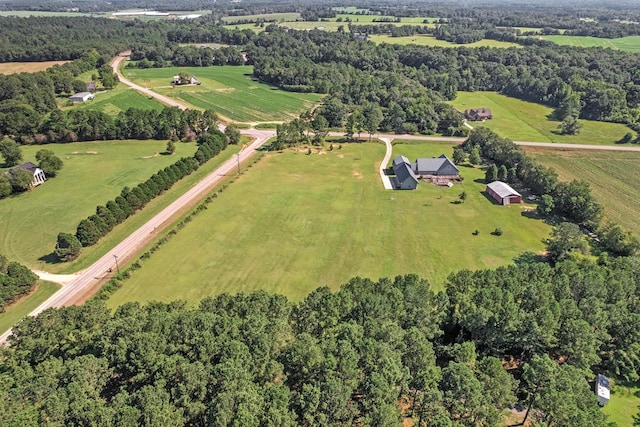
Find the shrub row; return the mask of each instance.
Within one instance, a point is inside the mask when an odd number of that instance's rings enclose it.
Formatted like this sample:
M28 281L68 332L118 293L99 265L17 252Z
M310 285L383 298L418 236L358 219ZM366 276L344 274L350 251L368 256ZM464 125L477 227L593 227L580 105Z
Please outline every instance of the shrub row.
M173 186L179 180L197 170L199 166L225 149L227 145L227 137L217 129L201 135L198 142L199 146L197 151L193 157L183 157L175 163L157 172L144 182L131 189L127 187L123 188L120 195L103 206L97 206L96 213L84 219L78 224L75 236L83 247L91 246L115 227L156 197Z

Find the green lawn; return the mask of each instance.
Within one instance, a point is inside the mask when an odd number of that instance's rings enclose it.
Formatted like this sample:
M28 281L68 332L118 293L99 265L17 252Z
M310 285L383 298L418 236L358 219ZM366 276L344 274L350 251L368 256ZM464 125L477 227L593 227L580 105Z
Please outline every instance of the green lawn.
M51 282L39 281L38 284L38 289L30 295L20 300L20 302L12 305L7 308L5 312L0 313L0 333L3 333L15 325L18 321L26 316L59 289L60 289L60 285Z
M504 137L519 141L549 142L583 144L612 145L622 138L628 132L634 133L628 128L621 124L582 120L583 127L578 135L561 135L554 133L560 123L547 118L553 113L553 108L538 104L524 101L494 92L464 92L460 91L455 99L449 103L461 111L470 108L486 107L492 109L493 119L482 122L469 122L473 126L481 126L489 128Z
M301 17L300 13L294 12L286 12L284 13L278 13L260 14L254 15L232 16L223 17L222 20L226 25L233 24L238 22L247 21L256 21L260 19L269 22L274 22L295 21Z
M198 108L212 109L225 118L234 121L243 122L289 120L310 108L322 99L322 95L285 92L252 79L252 66L212 66L210 67L178 67L155 69L140 69L122 68L125 75L135 82L167 96L180 99ZM202 84L200 85L171 87L172 77L180 72L185 72L195 75Z
M130 108L161 110L164 106L154 99L141 94L125 85L121 83L112 90L103 92L99 90L96 94L94 99L83 103L70 104L67 98L59 99L58 103L61 105L63 110L77 109L81 109L101 111L110 115L115 115Z
M600 47L631 52L640 52L640 36L631 36L614 39L610 39L582 36L576 36L556 35L554 36L544 36L543 38L560 45L565 45L581 47Z
M614 422L618 427L623 427L635 425L634 417L638 415L638 407L640 404L640 388L638 385L619 383L615 383L612 387L609 403L602 408L603 412L608 415L608 420Z
M542 239L548 235L549 227L541 221L527 218L523 214L525 205L505 207L495 205L483 195L484 184L475 181L484 175L480 169L463 168L464 184L445 189L422 183L417 191L383 191L377 167L385 152L383 144L344 144L342 149L308 155L306 149L269 154L223 193L148 260L110 299L109 305L114 307L128 301L170 300L179 299L195 302L206 296L227 292L249 292L259 289L283 294L298 301L316 287L326 285L335 289L355 275L377 278L414 272L428 278L439 289L449 274L462 268L488 268L506 264L523 251L543 251ZM452 146L445 143L396 145L394 154L433 156L452 152ZM463 189L469 197L464 204L454 204ZM489 233L499 226L505 234L499 238ZM477 237L471 234L476 228L481 232Z
M392 37L389 35L370 35L369 39L374 42L379 44L382 43L405 45L412 44L424 46L451 47L496 47L505 48L512 47L521 48L522 46L515 43L504 42L500 41L484 39L470 44L456 44L443 40L439 40L432 36L424 35L416 35L404 37Z
M57 177L29 192L0 200L0 252L10 258L34 268L54 271L66 266L48 264L39 258L52 252L59 231L74 232L79 221L95 212L96 205L103 204L117 196L124 186L134 186L143 181L160 169L175 162L179 157L192 155L195 150L195 144L176 144L176 155L170 156L157 155L166 148L166 141L114 141L110 142L91 142L22 147L24 161L35 161L35 153L42 148L54 151L64 162L64 166Z
M589 182L594 194L601 204L605 205L605 217L640 236L640 224L637 220L637 214L640 210L640 195L637 190L640 186L640 175L637 168L640 163L640 153L634 152L618 152L563 150L526 147L526 151L542 164L552 168L557 172L561 180L568 181L575 179L580 179Z

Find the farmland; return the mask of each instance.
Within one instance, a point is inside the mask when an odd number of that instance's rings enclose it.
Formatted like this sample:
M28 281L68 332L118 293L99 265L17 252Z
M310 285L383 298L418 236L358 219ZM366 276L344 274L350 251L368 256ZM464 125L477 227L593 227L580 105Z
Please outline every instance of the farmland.
M492 109L493 119L482 122L469 122L473 126L481 126L489 128L504 137L519 141L551 142L562 143L612 145L622 138L627 133L632 131L624 125L611 123L581 120L583 127L578 135L560 135L553 132L558 128L559 122L548 119L554 109L544 105L528 102L505 96L495 92L464 92L460 91L455 100L450 102L454 107L462 111L468 108L486 107Z
M195 150L195 144L177 144L175 156L158 155L167 146L165 141L113 141L47 145L46 149L53 151L63 160L64 166L57 177L30 192L0 200L0 252L9 258L33 267L48 270L57 270L64 265L45 265L46 260L40 258L52 252L59 231L74 232L79 221L95 212L96 205L105 203L119 194L123 186L134 186L146 179L158 170L175 162L179 157L192 155ZM26 161L35 161L35 153L44 147L38 146L24 146L22 150Z
M320 101L323 95L315 94L296 93L281 91L251 78L252 66L212 66L210 67L190 67L151 69L139 69L123 68L126 77L141 85L151 88L164 95L180 99L198 108L205 109L212 109L225 118L239 122L287 120L297 116ZM198 86L192 85L171 87L171 78L180 72L186 72L195 75L202 84Z
M579 36L574 36L556 35L554 36L544 36L544 40L548 40L560 45L564 45L580 47L597 47L608 48L630 52L640 52L640 36L630 36L621 38L613 39Z
M177 298L195 302L208 295L264 290L281 293L297 301L317 286L327 285L334 289L355 275L377 278L413 272L428 278L437 289L441 288L448 274L459 269L493 267L506 264L523 251L539 252L544 248L540 240L548 235L549 227L541 221L527 218L523 214L525 205L506 207L495 205L483 195L484 184L477 182L484 172L474 168L463 168L464 183L448 190L423 183L416 191L383 191L376 165L384 155L383 144L345 144L342 149L307 155L307 149L268 154L230 187L158 251L154 253L109 301L110 306L115 307L127 301L172 300ZM394 154L433 156L444 152L450 155L453 147L445 143L403 144L394 146ZM468 197L464 203L456 204L461 190L467 191ZM498 226L505 231L501 238L489 234ZM476 228L480 235L471 235Z
M448 47L498 47L503 48L514 47L519 48L523 47L515 43L504 42L495 40L484 39L470 44L457 44L443 40L439 40L432 36L424 35L417 35L402 37L393 37L389 35L370 35L369 39L378 44L383 43L403 45L413 44L423 46Z
M126 86L120 84L114 89L96 93L95 99L83 103L69 104L67 98L62 98L58 100L63 110L70 109L82 109L100 111L110 115L115 115L130 108L162 110L163 105L155 100L149 98Z
M23 73L21 72L30 73L40 71L47 69L55 65L65 64L70 61L44 61L42 62L12 62L0 63L0 74L4 74L6 75L10 74Z
M605 219L615 222L640 236L640 223L636 220L637 213L640 209L640 197L637 190L640 186L640 177L637 167L640 161L640 153L628 152L588 152L573 150L562 150L527 147L527 152L543 165L553 168L558 174L561 180L566 181L577 179L588 181L598 201L605 206Z

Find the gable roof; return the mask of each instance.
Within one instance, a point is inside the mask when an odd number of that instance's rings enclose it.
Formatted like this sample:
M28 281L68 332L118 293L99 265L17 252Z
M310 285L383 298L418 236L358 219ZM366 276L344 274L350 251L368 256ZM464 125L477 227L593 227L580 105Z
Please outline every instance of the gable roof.
M398 165L402 163L404 163L408 165L412 164L411 163L407 157L401 155L396 157L393 160L393 166L395 169L396 165Z
M492 115L492 114L491 110L487 108L482 107L480 108L469 109L465 110L465 115L470 116L484 117L488 117Z
M405 180L414 181L417 185L418 179L411 168L409 164L405 163L400 163L394 167L394 171L399 182L401 183L407 181Z
M499 181L495 181L487 185L487 188L491 189L495 193L502 198L516 195L517 197L522 195L507 184L503 182Z
M441 171L448 169L452 172L459 173L459 169L455 165L445 154L443 154L437 158L418 158L414 164L413 167L415 173L424 174L432 174L434 175Z
M38 166L31 162L26 162L10 170L10 172L11 172L17 169L21 169L26 170L32 173L34 175L38 168L39 170Z

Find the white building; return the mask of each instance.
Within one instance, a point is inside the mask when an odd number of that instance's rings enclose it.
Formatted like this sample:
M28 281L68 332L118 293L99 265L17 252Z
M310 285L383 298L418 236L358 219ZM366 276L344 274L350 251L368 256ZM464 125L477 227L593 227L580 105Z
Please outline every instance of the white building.
M73 103L77 103L86 102L87 100L94 99L95 94L88 92L79 92L69 97L69 101Z

